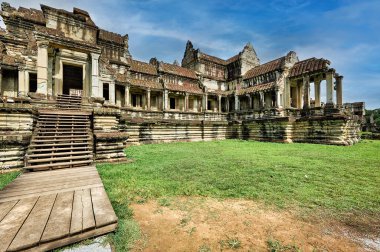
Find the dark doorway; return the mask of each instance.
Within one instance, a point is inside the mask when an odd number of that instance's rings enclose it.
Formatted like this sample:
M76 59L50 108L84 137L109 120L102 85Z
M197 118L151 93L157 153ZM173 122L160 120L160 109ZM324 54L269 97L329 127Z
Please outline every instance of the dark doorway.
M176 105L175 98L170 98L170 109L176 109Z
M103 97L107 102L109 99L109 83L103 83Z
M29 73L29 92L36 92L37 90L37 74L35 73Z
M74 95L81 96L83 91L83 68L81 67L70 65L65 65L64 63L63 68L63 91L62 89L63 94L70 95Z

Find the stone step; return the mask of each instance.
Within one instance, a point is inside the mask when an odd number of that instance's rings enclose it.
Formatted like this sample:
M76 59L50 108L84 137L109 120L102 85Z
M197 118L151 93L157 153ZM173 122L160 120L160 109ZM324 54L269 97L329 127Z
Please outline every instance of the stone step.
M66 118L52 117L46 118L48 117L41 117L37 119L40 121L49 121L66 122L89 122L89 119L87 118Z
M90 134L83 134L73 135L65 134L67 135L63 135L45 136L37 135L33 135L33 139L56 139L67 138L65 139L71 138L69 139L84 138L89 137L91 140L92 138Z
M87 142L84 142L80 143L62 143L46 144L35 144L33 143L28 146L31 148L46 147L50 147L57 146L55 147L64 146L84 146L82 145L88 146L92 146L92 143Z
M45 158L32 159L28 160L28 162L29 164L34 163L38 163L55 162L59 161L76 160L80 160L93 159L93 155L84 155L80 156L67 156L63 157Z
M75 152L69 151L71 152L54 152L39 154L31 154L27 156L30 159L43 157L47 157L64 156L77 155L81 155L92 154L92 151L73 151ZM53 149L56 151L60 151L62 149Z
M62 142L87 142L92 140L92 138L91 137L88 137L84 138L76 138L58 139L33 139L32 138L31 143L46 143L53 142L51 143Z
M86 160L82 161L64 162L62 162L47 164L38 165L26 166L25 169L30 170L38 171L43 170L49 170L53 168L57 168L62 167L62 168L66 167L81 166L85 165L86 164L90 164L94 161L90 160Z
M74 147L56 148L50 148L36 149L32 149L27 151L28 155L36 155L33 153L39 153L44 152L42 153L48 152L50 153L56 151L74 151L79 152L80 150L82 151L86 151L91 149L92 151L92 146L84 146L80 147Z
M89 111L85 111L79 110L81 109L68 111L63 110L45 109L41 109L37 111L40 113L38 114L51 115L57 115L61 116L65 115L76 116L74 115L88 116L92 114L93 113Z

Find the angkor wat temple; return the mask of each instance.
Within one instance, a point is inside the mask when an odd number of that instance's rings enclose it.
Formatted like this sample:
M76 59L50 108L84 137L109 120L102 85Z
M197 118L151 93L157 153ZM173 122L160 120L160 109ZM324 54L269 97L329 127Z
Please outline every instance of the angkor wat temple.
M20 7L16 9L7 3L2 3L0 12L7 29L0 29L0 167L25 167L29 169L49 169L88 164L94 161L117 161L125 159L124 149L127 144L178 141L192 141L234 138L239 139L280 142L296 142L349 145L357 142L360 123L352 108L343 104L343 76L330 66L330 61L322 58L299 59L294 51L266 63L261 63L252 45L248 44L228 60L209 55L187 42L182 62L166 63L152 57L149 63L135 60L129 52L128 35L121 35L98 28L87 11L76 8L71 12L42 5L40 10ZM325 93L325 99L321 101L321 93Z

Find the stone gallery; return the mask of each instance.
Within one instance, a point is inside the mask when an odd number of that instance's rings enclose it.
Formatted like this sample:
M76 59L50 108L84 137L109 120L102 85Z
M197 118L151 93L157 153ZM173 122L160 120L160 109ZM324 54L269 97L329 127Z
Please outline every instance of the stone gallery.
M225 139L229 138L292 143L297 142L342 145L353 145L359 138L360 122L352 107L343 103L343 76L330 66L330 61L322 58L299 59L294 51L262 64L250 42L230 59L222 59L195 48L189 40L186 45L182 62L167 63L153 57L149 62L137 61L129 52L129 38L100 28L93 21L89 13L74 7L72 12L43 5L40 10L20 7L16 9L6 2L1 4L1 15L6 27L0 31L0 168L25 167L31 170L39 170L86 165L95 161L120 161L125 159L124 149L127 144L179 141L191 141Z

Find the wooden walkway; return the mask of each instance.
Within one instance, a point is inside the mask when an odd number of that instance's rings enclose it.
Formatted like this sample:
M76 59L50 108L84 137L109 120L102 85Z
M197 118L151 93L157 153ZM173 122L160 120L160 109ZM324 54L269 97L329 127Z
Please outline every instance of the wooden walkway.
M113 231L117 228L117 218L111 205L95 166L84 167L27 173L21 175L0 192L0 251L17 251L21 250L46 251Z

